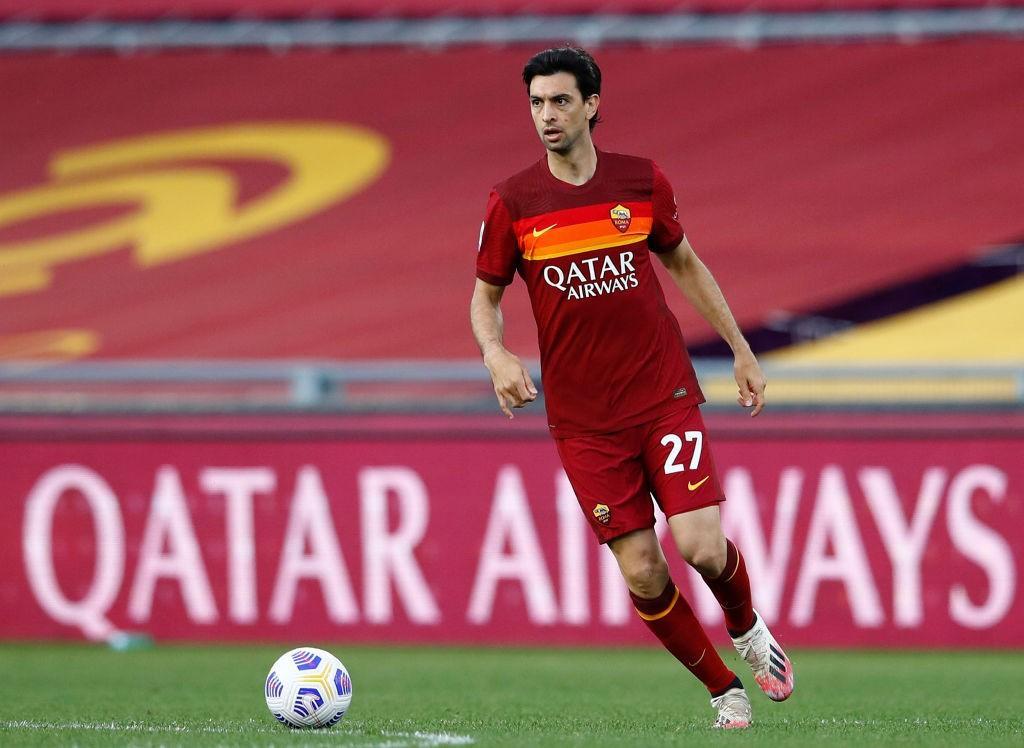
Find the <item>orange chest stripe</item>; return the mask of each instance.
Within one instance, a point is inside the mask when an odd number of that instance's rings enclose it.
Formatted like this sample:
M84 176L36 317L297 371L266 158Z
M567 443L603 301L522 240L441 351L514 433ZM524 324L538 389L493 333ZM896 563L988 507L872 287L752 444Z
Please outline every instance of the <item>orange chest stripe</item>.
M549 260L558 257L587 253L599 250L634 244L646 240L646 235L630 234L625 234L594 243L593 239L582 245L569 244L549 250L545 250L543 254L522 255L524 260L533 261Z
M516 236L523 236L535 230L542 231L554 223L561 227L600 222L602 221L612 227L610 211L617 203L607 202L598 204L541 213L519 219L513 222L513 231ZM651 217L653 208L650 202L622 202L621 204L629 209L633 220Z
M653 220L649 217L634 217L626 232L620 232L607 220L555 227L543 232L540 237L535 237L532 229L519 235L519 245L525 259L536 260L633 243L645 239L650 233Z

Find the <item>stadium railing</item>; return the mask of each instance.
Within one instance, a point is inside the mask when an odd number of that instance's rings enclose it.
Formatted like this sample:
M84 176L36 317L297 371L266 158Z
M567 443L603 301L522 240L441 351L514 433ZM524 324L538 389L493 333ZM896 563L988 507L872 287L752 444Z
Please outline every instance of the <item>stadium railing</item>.
M750 47L778 42L831 43L868 40L914 41L973 36L1018 36L1024 32L1024 7L986 7L778 13L737 13L625 15L609 14L551 16L527 15L510 17L344 18L280 20L92 20L50 23L0 18L0 52L60 51L69 53L108 50L124 54L150 50L264 48L278 52L301 48L326 49L389 46L441 48L465 45L577 41L592 47L617 43L667 44L672 43L719 43Z
M297 412L352 413L483 413L495 410L494 396L485 368L475 361L101 361L50 363L25 361L0 363L0 414L65 413L249 413ZM803 365L768 363L764 366L773 408L872 410L1024 409L1024 364L939 364ZM729 359L700 359L694 362L710 409L735 409L736 388ZM543 390L537 362L528 363L530 369Z

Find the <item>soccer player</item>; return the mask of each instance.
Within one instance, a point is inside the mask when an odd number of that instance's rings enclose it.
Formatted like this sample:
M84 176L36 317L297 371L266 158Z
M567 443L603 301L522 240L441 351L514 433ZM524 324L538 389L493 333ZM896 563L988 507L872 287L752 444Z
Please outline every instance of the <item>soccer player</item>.
M654 529L653 497L665 514L679 554L699 572L723 608L727 629L760 688L774 701L788 699L795 685L792 664L752 606L749 580L741 552L722 532L718 504L724 500L698 405L704 401L676 319L669 310L652 265L652 255L660 260L679 289L733 349L740 403L755 417L764 408L765 379L714 278L693 251L679 223L672 187L657 165L647 159L596 150L591 134L599 119L601 73L594 59L583 49L567 47L542 51L529 60L523 72L534 124L546 152L541 159L491 190L480 237L470 321L502 411L509 417L535 399L538 391L519 358L504 347L500 300L517 272L525 280L537 325L549 425L563 465L587 520L600 543L607 543L616 558L639 616L668 650L708 688L719 728L747 728L751 723L751 704L739 678L726 666L673 581Z

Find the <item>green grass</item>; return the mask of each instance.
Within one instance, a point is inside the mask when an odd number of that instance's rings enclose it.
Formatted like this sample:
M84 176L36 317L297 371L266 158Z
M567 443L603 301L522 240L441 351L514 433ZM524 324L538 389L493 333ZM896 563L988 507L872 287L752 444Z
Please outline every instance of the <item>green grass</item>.
M655 649L493 649L324 646L344 660L354 679L354 701L348 717L328 731L293 731L278 725L264 708L262 686L269 665L286 647L212 646L162 646L149 650L116 653L103 648L75 645L6 645L0 646L0 745L299 745L420 746L461 744L534 746L661 745L728 743L787 745L837 744L1024 745L1024 652L870 652L792 651L798 686L792 699L780 705L752 692L755 724L749 732L718 734L709 729L713 714L703 689L665 653Z

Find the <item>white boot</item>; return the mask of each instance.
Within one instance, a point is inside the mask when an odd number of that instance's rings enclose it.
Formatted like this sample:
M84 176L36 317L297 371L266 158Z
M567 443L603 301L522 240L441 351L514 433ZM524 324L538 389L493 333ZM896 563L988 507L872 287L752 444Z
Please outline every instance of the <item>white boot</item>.
M752 712L749 699L744 689L740 688L732 688L722 695L711 699L711 704L718 712L714 727L720 729L741 729L748 728L752 722Z
M757 684L768 697L775 701L783 701L793 693L795 681L792 664L767 627L763 619L755 610L756 622L750 630L739 637L733 639L733 643L738 653L750 666Z

